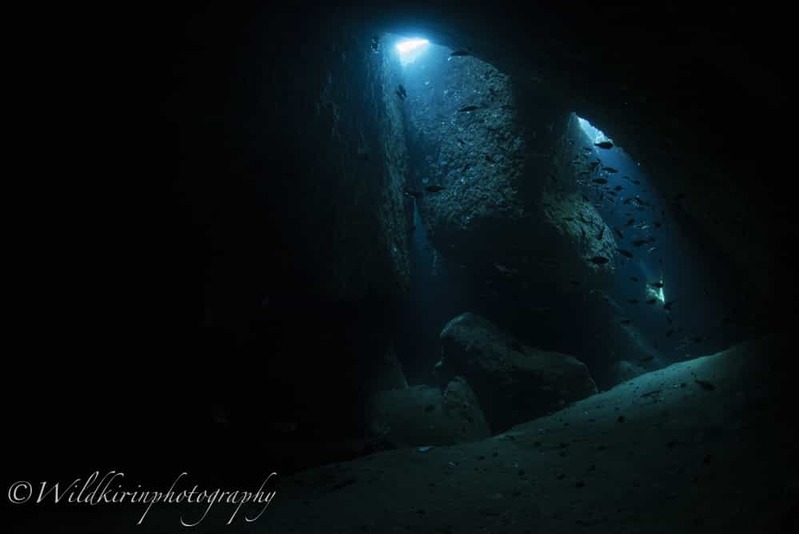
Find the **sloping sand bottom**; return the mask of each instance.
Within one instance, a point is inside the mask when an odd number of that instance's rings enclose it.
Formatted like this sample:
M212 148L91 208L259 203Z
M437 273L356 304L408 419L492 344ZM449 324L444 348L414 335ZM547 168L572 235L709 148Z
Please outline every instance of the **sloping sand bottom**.
M195 529L181 530L180 515L193 523L202 515L197 510L181 512L175 504L154 506L141 527L129 516L102 532L336 533L341 532L488 533L573 533L780 532L796 526L788 506L799 498L791 428L795 421L787 417L788 391L783 388L787 343L775 338L740 345L721 353L681 363L642 376L584 400L550 416L524 424L491 439L457 446L395 450L301 472L273 483L275 498L257 521L247 524L244 517L263 507L241 510L231 525L225 525L235 506L218 503ZM254 462L253 470L269 469Z

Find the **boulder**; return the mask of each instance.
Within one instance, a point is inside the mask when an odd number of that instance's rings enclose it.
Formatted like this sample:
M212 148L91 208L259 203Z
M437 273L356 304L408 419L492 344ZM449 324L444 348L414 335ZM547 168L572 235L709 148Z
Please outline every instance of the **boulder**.
M483 317L467 312L451 320L441 332L442 358L436 366L437 373L444 379L457 375L465 378L474 390L493 432L501 432L512 426L560 409L567 404L584 398L596 393L597 389L585 365L574 357L564 354L536 349L524 345Z
M379 437L389 446L397 448L416 446L449 445L482 439L490 435L489 429L475 395L464 379L455 377L444 389L423 385L414 386L404 389L395 389L377 393L372 399L372 434Z

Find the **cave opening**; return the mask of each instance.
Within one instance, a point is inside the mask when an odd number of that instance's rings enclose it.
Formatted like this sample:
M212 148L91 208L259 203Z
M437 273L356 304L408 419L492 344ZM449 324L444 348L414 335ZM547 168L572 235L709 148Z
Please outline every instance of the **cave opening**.
M400 61L403 66L405 66L417 60L423 53L429 42L427 39L421 38L409 38L398 40L395 47L400 57Z
M735 299L734 281L724 274L724 266L706 259L700 239L674 213L674 207L639 163L603 131L545 92L540 102L529 84L474 56L468 48L452 48L419 38L405 38L390 33L383 36L385 48L397 53L387 59L390 98L400 114L407 161L404 190L406 214L411 221L409 233L410 283L397 326L396 351L410 384L436 383L435 364L441 354L440 334L449 321L467 310L486 317L523 342L543 349L571 353L587 365L601 389L636 375L705 353L718 351L739 340L729 313ZM573 329L580 328L585 335L573 336Z

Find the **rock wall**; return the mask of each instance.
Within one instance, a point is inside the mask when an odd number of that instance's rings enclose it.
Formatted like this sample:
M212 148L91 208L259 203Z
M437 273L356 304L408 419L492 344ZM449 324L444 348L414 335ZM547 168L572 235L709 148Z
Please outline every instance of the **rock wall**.
M424 56L424 67L409 66L403 78L408 96L404 101L409 149L409 186L418 199L421 216L442 256L466 269L477 279L483 279L485 271L497 268L504 274L514 274L518 285L574 290L575 282L600 284L614 268L615 241L590 202L577 196L573 173L567 163L573 151L565 142L572 118L563 103L539 78L511 77L472 55L449 55L450 50L436 45Z
M386 372L380 365L391 341L391 313L397 297L407 290L409 279L407 232L410 224L404 209L405 149L401 116L389 89L394 71L386 55L374 51L372 30L345 18L316 19L267 13L219 22L210 11L194 22L208 49L188 56L193 62L179 69L183 84L176 91L168 110L180 124L180 189L190 209L195 233L207 240L193 269L200 272L201 330L197 349L214 357L224 354L229 364L226 371L209 371L208 383L225 384L217 389L239 420L261 417L257 404L280 406L283 412L299 411L300 432L329 436L356 435L371 382ZM260 376L233 376L238 363L260 361L269 377L280 377L266 389ZM231 27L227 36L213 34L226 21ZM336 352L336 358L321 356L320 345ZM340 422L335 413L359 414ZM324 402L308 402L310 391ZM303 375L301 390L293 381Z
M318 180L304 216L325 215L323 234L308 237L313 260L327 266L320 281L327 293L336 298L359 298L371 293L390 294L406 290L408 282L407 222L403 208L403 196L406 156L400 115L395 101L390 97L393 71L389 56L374 50L370 35L356 27L345 26L340 33L334 33L320 64L322 75L313 104L314 113L309 124L295 118L293 122L309 133L319 131L320 140L308 135L307 142L317 142L322 152L315 163L322 173L312 178Z
M444 248L461 246L466 240L477 246L474 237L492 223L508 224L523 217L524 207L517 189L524 171L526 143L514 117L515 108L509 79L490 65L470 56L449 56L449 49L434 46L425 57L423 71L411 70L416 66L411 65L406 76L408 133L413 155L413 186L423 195L419 200L420 213L429 228L432 238Z
M230 248L230 241L239 241L244 254L276 255L288 276L302 276L293 290L314 299L355 300L371 297L388 298L405 291L408 285L407 230L409 224L403 209L405 151L398 111L384 94L392 72L384 55L373 50L371 30L348 21L331 19L315 28L310 20L300 23L318 39L293 42L278 20L263 14L247 35L246 53L236 55L236 66L226 85L227 124L223 124L224 144L231 146L233 162L207 183L186 183L214 226L233 209L221 205L220 195L234 186L248 189L244 194L257 199L258 207L239 207L239 211L258 210L256 225L277 227L279 244L236 236L263 233L259 228L231 228L218 238L218 248ZM209 172L201 167L194 176ZM234 180L222 181L232 173Z

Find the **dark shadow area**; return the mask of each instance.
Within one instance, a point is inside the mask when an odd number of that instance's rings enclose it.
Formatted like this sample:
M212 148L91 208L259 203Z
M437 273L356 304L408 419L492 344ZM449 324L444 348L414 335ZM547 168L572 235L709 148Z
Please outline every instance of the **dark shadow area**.
M129 472L127 481L162 487L183 470L204 486L250 484L272 470L285 475L310 467L352 459L386 447L370 437L367 404L389 346L406 355L408 382L430 382L440 328L454 315L472 307L547 350L549 340L572 338L576 355L590 347L591 324L547 323L551 306L568 316L572 301L554 302L543 287L532 302L523 293L510 301L492 301L507 279L489 257L477 275L489 284L474 288L456 263L434 258L420 227L408 236L418 250L407 290L383 229L399 232L365 208L387 188L387 174L377 161L378 132L368 126L375 109L354 86L341 91L356 112L342 114L342 132L358 132L375 149L353 165L332 141L326 112L314 108L333 59L347 66L370 60L369 35L407 24L429 29L451 46L476 44L495 65L517 69L533 61L544 76L558 74L558 88L600 124L611 124L621 146L656 167L670 158L656 140L665 139L683 163L706 157L751 195L751 210L740 214L762 230L762 285L756 305L734 317L757 315L743 335L732 318L719 329L712 351L753 334L792 327L796 312L795 273L787 257L796 239L791 197L776 186L787 172L783 114L786 108L784 45L776 29L760 41L747 28L773 24L774 13L761 6L731 6L709 18L669 2L650 7L582 3L544 7L528 18L524 4L448 5L437 2L350 7L303 5L268 7L246 2L77 13L50 13L25 42L13 84L20 94L10 101L15 142L10 190L9 313L2 385L6 418L3 490L14 480L73 480L97 470ZM13 507L4 499L4 517L45 526L119 521L119 515L83 509ZM711 264L725 263L723 253L696 245ZM645 133L625 133L623 119L648 126ZM737 266L717 284L736 287ZM527 328L535 314L542 316L537 332ZM686 286L693 296L705 288Z

